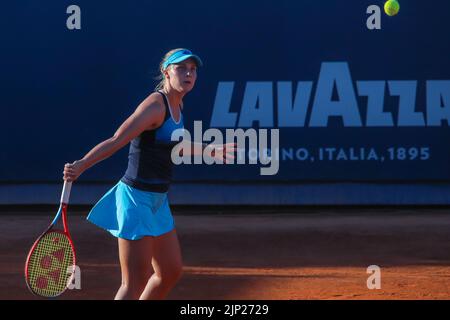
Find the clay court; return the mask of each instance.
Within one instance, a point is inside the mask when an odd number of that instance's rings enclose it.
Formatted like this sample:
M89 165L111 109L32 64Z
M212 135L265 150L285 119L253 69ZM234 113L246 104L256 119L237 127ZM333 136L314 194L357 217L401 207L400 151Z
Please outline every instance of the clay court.
M282 299L450 299L450 219L449 208L405 208L401 209L383 208L293 208L289 209L233 208L173 208L184 260L184 275L168 299ZM78 264L81 269L81 290L69 290L60 299L112 299L120 283L120 271L115 238L87 222L85 218L89 207L69 209L69 224L77 251ZM37 299L26 288L23 271L26 255L35 238L46 228L57 208L33 211L16 208L2 213L0 217L0 299ZM381 269L381 289L369 290L366 284L368 276L366 270L369 265L378 265Z

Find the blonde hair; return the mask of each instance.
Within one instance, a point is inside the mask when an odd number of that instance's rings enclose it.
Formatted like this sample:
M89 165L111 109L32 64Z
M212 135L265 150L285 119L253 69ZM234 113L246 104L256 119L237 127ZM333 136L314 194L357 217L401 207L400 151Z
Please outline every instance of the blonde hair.
M160 63L159 68L159 73L160 73L155 79L159 81L159 82L155 88L156 91L163 89L165 84L166 79L164 73L165 69L163 67L164 64L171 55L177 51L184 50L186 49L182 48L178 48L176 49L170 50L170 51L166 53Z

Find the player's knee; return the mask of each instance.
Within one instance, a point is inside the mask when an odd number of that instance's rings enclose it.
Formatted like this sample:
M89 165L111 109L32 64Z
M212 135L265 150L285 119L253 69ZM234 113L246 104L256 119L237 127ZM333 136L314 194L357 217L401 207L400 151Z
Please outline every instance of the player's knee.
M144 290L148 280L149 276L146 274L135 274L131 277L130 277L126 280L122 280L122 287L125 287L128 291L139 294Z
M171 287L175 285L180 279L182 276L183 272L182 265L174 265L169 268L165 270L161 273L160 277L162 286Z
M182 265L177 265L179 266L174 267L172 271L171 272L171 276L172 280L174 283L178 282L181 278L183 274L183 270Z

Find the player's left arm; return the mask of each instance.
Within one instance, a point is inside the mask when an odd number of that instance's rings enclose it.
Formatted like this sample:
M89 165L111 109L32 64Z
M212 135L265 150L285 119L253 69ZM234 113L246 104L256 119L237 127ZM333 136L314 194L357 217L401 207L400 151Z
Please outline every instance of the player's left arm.
M236 150L236 143L218 144L212 144L200 143L187 140L183 139L176 147L178 152L180 156L192 156L199 155L203 156L205 150L206 148L207 153L205 154L210 155L214 158L218 159L222 159L226 162L228 160L235 159L234 154Z

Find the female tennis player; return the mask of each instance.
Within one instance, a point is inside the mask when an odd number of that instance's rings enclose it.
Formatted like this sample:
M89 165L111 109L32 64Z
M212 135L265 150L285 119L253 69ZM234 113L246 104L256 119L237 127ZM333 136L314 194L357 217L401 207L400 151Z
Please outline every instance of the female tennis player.
M160 63L160 75L161 81L153 92L138 106L134 112L118 129L113 136L97 145L80 160L64 165L64 180L74 181L87 169L110 156L130 142L128 166L124 175L117 184L102 197L91 210L87 218L91 222L109 232L118 239L119 258L121 267L122 283L114 299L164 299L180 278L182 271L182 259L174 221L169 207L167 195L172 174L171 152L176 143L171 141L171 133L178 129L183 129L182 101L184 96L193 89L197 78L197 68L203 65L200 58L187 49L176 49L168 52ZM214 157L225 161L234 158L235 144L226 144L215 149ZM199 148L190 142L189 149L183 148L183 153L187 151L192 155L203 151L203 146Z

